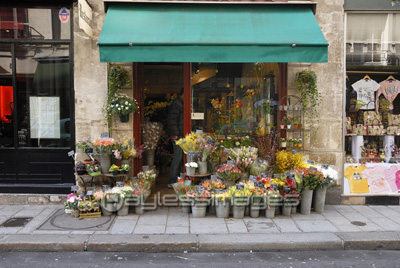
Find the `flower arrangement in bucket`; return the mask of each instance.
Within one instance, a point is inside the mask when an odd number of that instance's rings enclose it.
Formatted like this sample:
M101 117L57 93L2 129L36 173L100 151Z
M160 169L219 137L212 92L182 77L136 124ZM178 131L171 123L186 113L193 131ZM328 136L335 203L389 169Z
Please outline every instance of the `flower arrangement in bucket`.
M142 171L137 174L137 178L140 180L146 181L150 183L150 184L154 184L157 176L156 172L152 169L146 171Z
M114 158L121 160L129 160L133 158L141 158L144 149L144 145L139 146L135 146L134 143L134 138L133 140L127 139L121 144L116 143L116 148L113 152L114 156Z
M154 162L155 150L160 139L163 129L163 127L161 123L157 122L145 122L142 126L142 131L144 148L147 152L147 165L152 166L154 165Z
M118 143L112 138L100 138L93 141L93 146L97 154L102 155L111 155L114 148L114 146Z
M204 189L211 191L220 190L224 190L226 189L226 185L224 183L217 179L218 180L213 179L209 179L201 182L200 185L204 187Z
M231 154L230 152L229 158L233 160L234 164L241 169L244 173L248 173L251 165L257 157L258 155L258 149L255 147L242 146L239 148L235 148L231 149Z
M208 160L210 155L217 149L219 145L219 141L214 137L208 135L205 135L198 137L196 142L199 144L200 160L202 162L204 162Z
M224 179L222 180L234 182L238 180L240 177L242 173L241 169L233 165L228 164L224 164L218 168L216 172L219 178Z
M196 152L200 150L200 145L198 142L198 138L202 138L202 134L193 132L192 132L188 134L183 138L179 139L176 143L176 145L180 146L180 147L186 155L190 151Z
M189 176L195 175L196 168L198 168L198 163L194 162L189 162L185 164L186 170L186 175Z

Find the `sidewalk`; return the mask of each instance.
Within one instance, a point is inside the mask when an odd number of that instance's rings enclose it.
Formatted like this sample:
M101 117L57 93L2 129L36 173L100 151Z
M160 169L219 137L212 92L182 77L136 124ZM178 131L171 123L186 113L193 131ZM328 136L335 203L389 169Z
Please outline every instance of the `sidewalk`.
M278 215L271 220L264 217L256 218L232 219L234 218L222 219L209 214L204 218L193 218L178 207L166 207L151 211L146 211L144 215L113 216L90 219L76 219L64 213L62 206L48 205L0 205L0 251L130 251L169 252L273 251L300 250L388 249L393 250L400 250L400 206L363 206L327 205L323 214L302 215L298 213L291 216ZM28 218L33 217L26 225L18 227L3 227L4 222L12 218Z

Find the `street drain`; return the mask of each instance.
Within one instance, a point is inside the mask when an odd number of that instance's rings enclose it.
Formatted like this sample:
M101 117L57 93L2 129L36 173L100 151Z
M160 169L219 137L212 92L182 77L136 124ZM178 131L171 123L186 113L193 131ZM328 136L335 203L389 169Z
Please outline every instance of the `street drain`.
M0 227L23 227L34 218L32 217L23 217L19 218L11 218L4 222L4 223L0 225Z
M363 222L357 221L352 221L351 224L358 226L366 226L367 224Z

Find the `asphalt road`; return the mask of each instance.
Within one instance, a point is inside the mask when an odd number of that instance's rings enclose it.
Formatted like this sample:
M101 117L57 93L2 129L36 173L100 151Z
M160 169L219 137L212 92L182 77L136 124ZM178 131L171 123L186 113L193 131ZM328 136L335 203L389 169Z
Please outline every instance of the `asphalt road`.
M295 268L300 267L308 268L335 267L358 267L362 268L373 267L400 267L400 251L300 251L295 252L257 252L235 253L165 253L105 252L64 252L58 253L4 252L0 252L0 267L5 267L9 268L18 267L40 268L49 267L55 267L59 268L70 267L83 267L87 268L98 267L171 267L175 268L204 267L210 268L215 267L223 268L242 267L291 267Z

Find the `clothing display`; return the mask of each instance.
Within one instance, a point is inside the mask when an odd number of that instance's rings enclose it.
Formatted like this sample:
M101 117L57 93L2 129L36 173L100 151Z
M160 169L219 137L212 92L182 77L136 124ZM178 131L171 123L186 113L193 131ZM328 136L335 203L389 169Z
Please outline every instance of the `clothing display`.
M371 194L372 193L378 193L382 192L387 191L389 190L387 184L384 179L386 172L387 168L383 166L378 165L373 167L368 167L362 171L360 175L365 178L367 178Z
M364 165L359 165L357 166L350 166L345 169L344 174L344 175L348 180L349 181L350 193L354 194L361 193L368 193L370 192L367 179L363 178L361 174L367 167Z
M393 111L393 105L392 103L397 96L400 92L400 81L396 80L385 80L379 83L380 87L376 94L376 104L375 108L377 112L379 108L379 97L382 93L386 99L390 102L389 109Z
M394 165L387 169L386 168L385 174L384 176L391 189L392 192L397 192L400 188L400 177L396 175L398 174L397 173L400 169L400 165ZM399 176L400 174L400 172L399 172Z
M380 87L380 85L375 81L371 79L362 79L352 84L353 89L357 92L357 100L363 101L363 102L367 104L359 108L363 110L374 109L375 107L375 93Z

